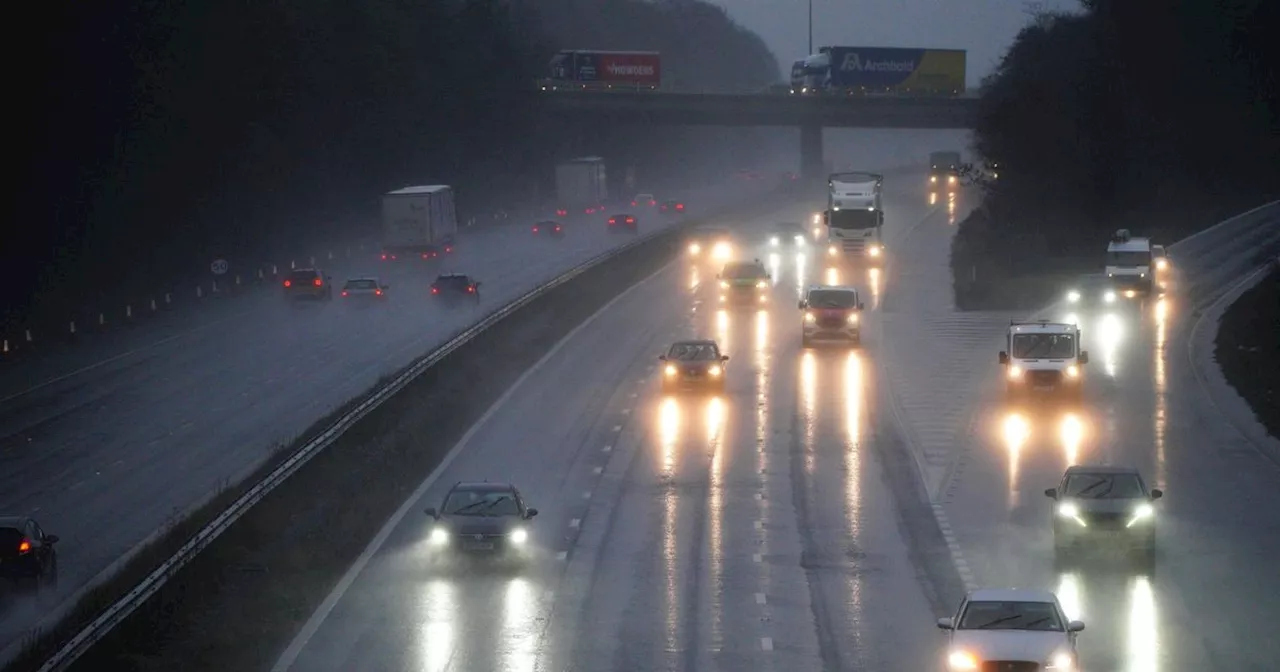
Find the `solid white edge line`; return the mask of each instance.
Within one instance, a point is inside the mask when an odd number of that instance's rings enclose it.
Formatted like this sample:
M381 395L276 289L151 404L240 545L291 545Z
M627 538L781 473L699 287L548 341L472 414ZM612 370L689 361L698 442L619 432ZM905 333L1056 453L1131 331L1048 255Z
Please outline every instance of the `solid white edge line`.
M485 412L467 431L450 450L438 465L387 521L294 638L272 668L272 672L285 672L290 669L306 646L351 586L411 509L427 492L467 445L474 436L510 399L528 379L548 362L568 343L617 303L671 268L678 260L667 264L620 293L559 340L548 352L521 375Z

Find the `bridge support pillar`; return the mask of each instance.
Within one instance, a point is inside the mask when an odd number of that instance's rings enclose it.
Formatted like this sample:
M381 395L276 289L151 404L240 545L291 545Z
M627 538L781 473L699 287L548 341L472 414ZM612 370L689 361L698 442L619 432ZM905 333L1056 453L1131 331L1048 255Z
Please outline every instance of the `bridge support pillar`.
M805 125L800 127L800 153L801 175L806 180L821 180L826 178L823 151L823 127L819 125Z

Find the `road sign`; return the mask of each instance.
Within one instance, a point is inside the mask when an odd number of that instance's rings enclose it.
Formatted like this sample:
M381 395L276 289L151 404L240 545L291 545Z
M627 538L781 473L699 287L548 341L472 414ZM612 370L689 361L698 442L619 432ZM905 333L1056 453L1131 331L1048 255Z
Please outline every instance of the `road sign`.
M217 259L212 262L210 269L214 275L222 275L226 274L229 268L228 262L224 259Z

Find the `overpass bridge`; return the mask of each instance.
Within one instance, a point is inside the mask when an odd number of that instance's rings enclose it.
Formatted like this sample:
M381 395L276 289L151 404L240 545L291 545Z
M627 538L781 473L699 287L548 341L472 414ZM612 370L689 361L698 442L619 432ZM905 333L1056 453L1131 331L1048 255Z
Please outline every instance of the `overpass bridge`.
M977 115L978 97L846 96L800 96L773 94L709 94L619 90L541 90L530 92L530 104L537 112L558 123L664 125L747 126L787 126L800 128L802 174L806 177L823 177L822 131L827 128L972 129Z

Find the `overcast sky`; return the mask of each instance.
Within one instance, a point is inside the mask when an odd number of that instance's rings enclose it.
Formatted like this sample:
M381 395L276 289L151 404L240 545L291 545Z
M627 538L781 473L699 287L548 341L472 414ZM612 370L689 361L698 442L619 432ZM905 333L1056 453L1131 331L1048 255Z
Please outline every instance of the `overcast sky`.
M967 80L971 88L993 69L1017 33L1030 19L1028 5L1047 10L1079 10L1078 0L1042 0L1035 2L1020 0L813 0L814 47L833 45L965 49L967 53ZM708 0L726 8L734 19L761 36L777 57L784 72L788 73L792 62L806 55L808 44L808 0Z

